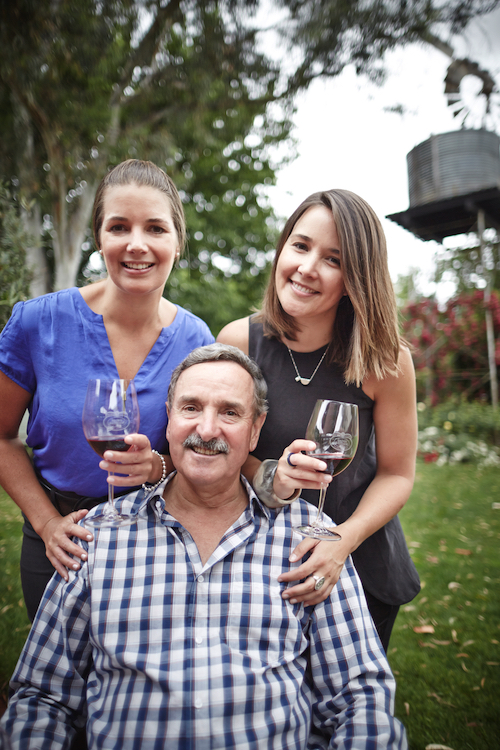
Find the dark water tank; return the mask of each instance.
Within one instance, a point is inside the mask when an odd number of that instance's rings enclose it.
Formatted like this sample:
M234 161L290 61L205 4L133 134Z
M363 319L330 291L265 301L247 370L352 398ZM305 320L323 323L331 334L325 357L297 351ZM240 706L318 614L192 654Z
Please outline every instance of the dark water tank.
M420 206L435 201L458 196L463 196L492 187L500 188L500 138L496 133L482 129L477 130L464 129L432 136L412 149L407 156L410 207Z

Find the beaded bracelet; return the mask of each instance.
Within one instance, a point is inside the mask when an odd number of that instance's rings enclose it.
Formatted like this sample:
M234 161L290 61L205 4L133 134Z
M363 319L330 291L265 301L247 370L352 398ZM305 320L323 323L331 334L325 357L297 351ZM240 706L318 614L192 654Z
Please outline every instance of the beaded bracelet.
M162 467L162 473L161 477L155 484L151 486L146 482L142 484L142 488L151 492L157 489L158 486L166 479L167 473L166 463L162 455L156 450L152 450L152 453L158 456L160 459Z

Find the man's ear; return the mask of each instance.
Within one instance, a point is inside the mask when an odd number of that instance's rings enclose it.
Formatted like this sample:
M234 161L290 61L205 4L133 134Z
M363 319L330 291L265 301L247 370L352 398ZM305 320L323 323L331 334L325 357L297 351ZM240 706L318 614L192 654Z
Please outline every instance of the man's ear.
M261 430L266 418L266 414L264 413L259 416L253 423L251 432L249 452L252 452L257 446L257 445Z

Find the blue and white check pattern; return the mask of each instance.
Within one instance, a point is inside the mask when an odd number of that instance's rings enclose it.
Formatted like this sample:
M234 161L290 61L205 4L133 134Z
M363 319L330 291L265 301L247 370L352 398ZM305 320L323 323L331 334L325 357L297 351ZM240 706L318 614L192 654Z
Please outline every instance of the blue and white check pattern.
M326 747L360 750L407 748L404 728L393 716L394 680L367 610L359 579L349 558L331 597L314 608L291 604L280 597L285 586L275 579L290 564L287 559L298 541L290 529L313 519L317 510L300 499L279 513L263 507L249 488L250 505L224 536L211 558L203 565L191 536L164 508L161 485L153 499L146 501L142 490L119 499L120 510L139 514L137 525L95 532L95 541L87 546L88 562L65 583L56 573L49 585L10 685L16 692L3 719L15 750L69 750L72 736L71 721L87 725L89 750L205 750L239 748L246 750L312 750ZM309 659L313 685L305 674Z

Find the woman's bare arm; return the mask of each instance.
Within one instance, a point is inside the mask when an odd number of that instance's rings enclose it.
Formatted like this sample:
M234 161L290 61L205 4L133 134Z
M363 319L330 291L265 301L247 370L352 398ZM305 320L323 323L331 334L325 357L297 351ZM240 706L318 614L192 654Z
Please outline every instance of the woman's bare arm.
M63 518L56 510L39 484L28 455L18 435L19 428L22 418L31 399L31 394L9 379L5 374L0 372L0 483L9 496L13 499L31 523L36 532L41 536L46 546L47 557L62 576L67 579L67 568L79 569L80 565L71 555L82 557L82 550L70 540L73 535L84 539L92 539L90 532L75 523L86 515L86 510L76 511Z
M399 512L409 498L414 480L417 434L416 400L414 371L410 353L405 348L401 355L401 372L398 377L389 377L381 381L367 381L366 386L367 391L374 401L374 423L376 436L377 472L352 516L336 528L343 538L338 542L317 542L307 539L301 542L294 551L295 559L299 559L314 546L314 551L309 559L298 568L282 575L279 580L290 582L307 578L304 582L287 590L284 595L293 601L303 601L308 605L317 603L327 597L337 581L346 558L366 539L383 526ZM314 591L312 574L326 577L326 582L319 592ZM314 477L311 471L309 484L313 483Z

